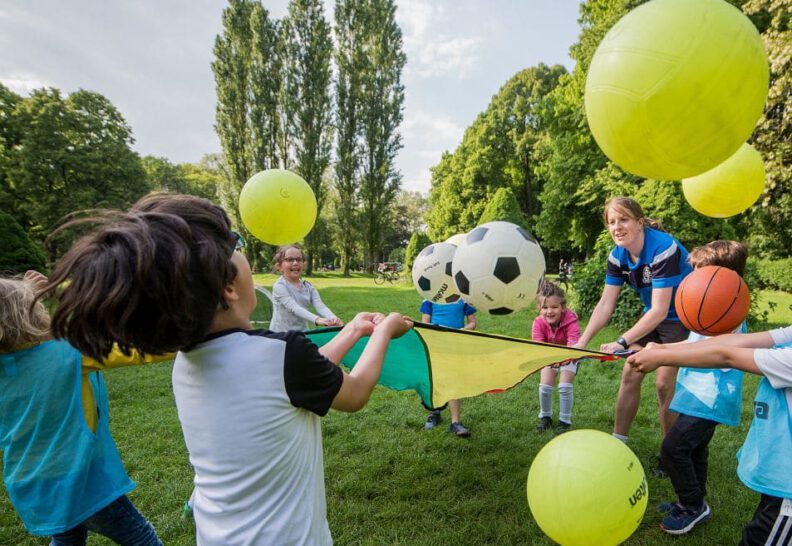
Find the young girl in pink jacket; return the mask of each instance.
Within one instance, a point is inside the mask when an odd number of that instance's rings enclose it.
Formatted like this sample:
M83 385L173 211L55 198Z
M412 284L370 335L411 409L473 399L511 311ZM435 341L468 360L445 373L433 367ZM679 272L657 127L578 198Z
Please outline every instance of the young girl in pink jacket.
M566 307L566 300L564 292L560 287L552 283L547 282L542 285L537 298L539 313L532 326L532 340L570 346L576 344L580 336L580 331L577 314ZM558 386L559 394L559 416L556 428L556 435L568 431L571 427L571 417L573 398L573 383L577 370L578 363L570 363L560 366L548 366L542 369L539 390L540 412L536 432L542 432L553 428L553 390L556 376L560 374Z

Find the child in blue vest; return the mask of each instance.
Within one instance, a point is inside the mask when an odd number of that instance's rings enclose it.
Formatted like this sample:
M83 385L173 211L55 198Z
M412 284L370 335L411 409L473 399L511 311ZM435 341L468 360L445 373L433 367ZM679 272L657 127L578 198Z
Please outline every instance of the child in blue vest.
M754 402L754 417L744 444L738 452L738 476L744 484L762 495L752 520L743 528L741 546L756 546L768 544L787 545L792 543L792 440L792 343L792 325L768 331L746 334L727 334L688 344L652 345L628 358L628 364L636 371L647 373L663 366L706 368L733 368L762 376Z
M705 501L708 461L708 446L719 423L737 427L741 413L742 385L742 372L738 370L722 369L703 370L694 368L681 368L678 373L675 392L670 409L680 414L663 440L661 451L661 462L670 479L678 497L677 501L660 504L660 510L667 513L660 525L663 530L670 534L679 535L690 532L695 526L707 522L711 516L711 509ZM736 241L717 240L695 249L689 255L689 260L694 269L706 266L722 266L743 275L748 253L746 246ZM697 342L708 338L691 331L687 343ZM745 331L745 323L735 331Z
M425 300L421 304L422 321L428 323L451 328L473 330L476 326L475 308L461 300L448 304L440 304ZM448 405L451 415L451 422L448 431L461 438L468 438L471 434L470 430L462 424L460 420L461 404L459 400L449 400ZM436 409L429 412L424 428L430 430L436 427L441 421L441 409Z
M36 289L48 283L46 277L30 270L23 279L0 278L0 449L3 453L4 484L14 507L28 531L35 535L52 535L52 545L86 545L88 530L103 535L121 545L162 546L154 529L125 495L136 486L126 473L109 428L109 405L100 369L142 362L138 357L113 353L101 364L82 355L65 341L49 338L50 318L41 302L34 302Z

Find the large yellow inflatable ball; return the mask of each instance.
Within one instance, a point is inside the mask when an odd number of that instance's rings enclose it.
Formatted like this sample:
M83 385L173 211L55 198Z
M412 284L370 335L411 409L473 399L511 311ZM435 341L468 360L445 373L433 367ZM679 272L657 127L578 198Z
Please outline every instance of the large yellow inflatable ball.
M648 488L643 468L636 456L624 443L604 432L592 430L577 430L557 436L542 448L531 465L527 481L528 505L539 527L554 541L564 546L608 546L622 543L638 528L647 506Z
M317 205L315 196L309 185L298 175L290 171L281 169L270 169L255 174L246 183L240 192L239 209L242 221L249 231L261 241L274 245L284 245L296 242L304 238L313 227L317 214Z
M768 91L769 74L767 57L758 31L741 11L723 0L651 0L628 13L607 33L592 58L585 86L585 110L593 136L604 153L624 170L646 178L677 180L703 173L728 159L750 136L762 111Z
M762 193L765 181L764 163L760 154L748 143L741 146L735 154L717 167L697 176L682 180L683 192L687 201L695 210L704 215L717 218L725 218L738 214L753 205Z

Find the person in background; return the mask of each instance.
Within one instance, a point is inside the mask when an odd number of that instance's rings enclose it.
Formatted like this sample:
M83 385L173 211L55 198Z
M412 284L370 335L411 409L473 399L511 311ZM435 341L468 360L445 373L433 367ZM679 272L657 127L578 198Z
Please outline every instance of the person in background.
M420 310L423 322L451 328L472 330L476 329L476 309L460 299L455 302L448 304L440 304L425 300L421 304ZM451 416L451 423L448 428L449 432L461 438L468 438L471 434L470 430L461 423L461 404L459 400L449 400L448 405ZM430 411L424 426L426 430L434 429L441 421L442 408Z
M302 279L302 275L304 268L305 258L301 248L297 244L279 247L273 258L273 266L276 272L280 272L281 276L275 282L272 289L273 301L273 315L269 330L280 332L291 330L307 330L311 325L326 326L340 326L344 323L325 305L316 289L308 282ZM317 314L310 311L310 307L314 308Z
M532 340L537 341L572 346L578 342L580 331L577 315L566 307L565 293L559 286L546 281L541 287L537 296L539 314L532 324ZM579 363L575 362L559 366L548 366L542 369L539 387L539 399L540 405L539 422L536 426L536 432L542 432L553 428L553 395L555 380L559 376L558 390L559 394L559 415L556 430L559 434L568 431L571 427L571 421L573 398L573 384Z

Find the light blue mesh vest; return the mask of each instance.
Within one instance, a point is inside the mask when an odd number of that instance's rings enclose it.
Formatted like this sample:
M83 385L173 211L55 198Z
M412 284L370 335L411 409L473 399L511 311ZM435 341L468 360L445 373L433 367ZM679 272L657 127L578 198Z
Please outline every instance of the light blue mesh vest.
M127 475L109 430L107 393L101 374L96 371L89 376L98 409L97 433L93 433L84 421L81 394L81 354L64 341L48 341L35 347L9 354L0 354L0 448L3 452L4 482L12 503L29 532L40 535L50 535L72 528L135 487Z
M674 396L670 406L672 411L699 418L711 420L726 425L735 426L739 424L742 407L742 391L743 371L731 369L728 370L695 368L683 367L679 369ZM688 342L695 342L709 338L692 332L688 338ZM740 331L744 333L748 330L744 321Z

